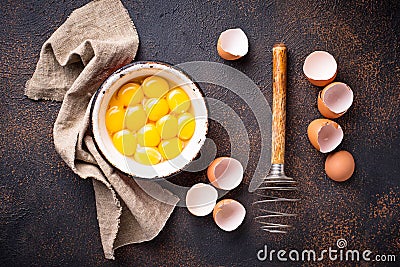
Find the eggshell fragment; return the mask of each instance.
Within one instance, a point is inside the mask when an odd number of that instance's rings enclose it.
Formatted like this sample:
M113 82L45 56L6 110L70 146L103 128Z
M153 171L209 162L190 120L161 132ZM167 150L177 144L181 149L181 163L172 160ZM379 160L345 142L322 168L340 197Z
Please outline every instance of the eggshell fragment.
M218 198L218 193L216 189L210 185L202 183L199 183L192 186L188 191L186 195L186 205L188 209L193 215L198 216L206 216L212 212Z
M333 119L333 118L337 118L343 115L349 109L352 104L353 100L353 93L351 89L347 84L340 82L335 82L328 85L319 93L318 100L318 108L321 114L325 117Z
M308 137L312 145L318 150L323 153L328 153L335 149L341 142L344 136L342 128L335 122L328 119L316 119L309 124L308 129Z
M323 116L327 118L334 119L339 117L343 115L345 112L337 114L331 111L326 105L323 101L321 97L321 91L318 95L317 101L318 109Z
M351 177L353 173L355 168L355 164L353 156L347 151L342 150L331 154L326 158L325 165L325 171L328 177L335 181L342 182L347 180Z
M225 199L218 202L214 208L213 213L213 217L215 222L222 230L227 231L232 231L238 228L242 223L246 215L246 211L242 204L235 200L231 199Z
M308 55L303 65L303 71L305 75L312 84L318 86L325 86L332 82L335 78L337 74L337 63L333 56L327 52L323 51L315 51Z
M224 190L231 190L237 187L241 182L243 178L243 167L241 163L237 160L233 158L227 157L221 157L214 160L210 165L207 170L207 174L208 178L212 185L213 185L217 188Z
M239 27L234 29L229 29L221 33L218 40L217 45L217 49L218 53L223 59L230 60L235 60L240 58L247 54L248 50L248 39L245 33Z

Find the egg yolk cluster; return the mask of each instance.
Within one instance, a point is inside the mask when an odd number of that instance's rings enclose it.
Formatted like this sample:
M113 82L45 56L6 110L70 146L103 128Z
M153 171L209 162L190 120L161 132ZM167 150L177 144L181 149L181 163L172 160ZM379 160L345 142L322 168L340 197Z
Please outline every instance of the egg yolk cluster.
M191 102L185 91L179 87L171 88L167 80L157 76L149 76L141 82L130 82L122 86L112 97L109 103L105 121L107 129L114 145L117 150L124 155L131 157L136 161L145 165L155 165L165 160L169 160L178 156L192 136L194 132L196 124L193 114L190 112Z

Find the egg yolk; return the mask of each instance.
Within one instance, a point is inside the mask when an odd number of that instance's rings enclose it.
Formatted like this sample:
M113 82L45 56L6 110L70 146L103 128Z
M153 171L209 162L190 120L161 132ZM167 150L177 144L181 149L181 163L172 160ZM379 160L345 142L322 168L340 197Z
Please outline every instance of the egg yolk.
M157 146L160 142L160 136L154 124L147 124L141 128L137 133L137 138L139 145L144 146L153 147Z
M190 100L188 96L184 90L180 88L179 88L171 90L167 95L166 97L169 107L169 108L173 113L178 114L186 112L190 107Z
M178 120L175 116L169 115L165 115L156 122L156 128L160 135L162 139L169 139L176 136L178 133Z
M135 154L134 155L134 160L138 162L139 163L146 165L153 165L159 163L162 159L162 157L160 153L156 148L150 147L138 147Z
M125 111L122 107L118 106L114 106L107 110L105 119L106 127L110 133L114 133L123 129L123 125L125 113Z
M160 143L158 147L159 151L164 159L168 160L172 159L176 157L182 152L183 144L181 140L179 138L175 137L175 138L164 140Z
M116 106L122 108L123 108L123 104L116 98L116 95L112 96L112 97L109 102L108 108L110 108Z
M178 137L183 140L188 140L193 136L195 129L196 124L195 119L193 115L189 113L182 113L178 118Z
M150 76L143 81L142 86L144 94L149 98L159 98L166 94L169 90L169 86L168 82L164 79L160 77L156 76Z
M140 104L135 106L131 106L126 109L125 118L125 127L132 131L133 132L135 132L141 128L146 124L147 120L147 115L145 111Z
M120 88L117 94L117 99L126 107L130 105L135 105L139 103L143 100L144 96L142 89L140 85L136 83L127 83Z
M133 159L137 162L146 165L154 165L166 160L170 160L177 157L183 150L187 141L193 136L195 130L196 124L194 116L189 112L191 105L191 100L186 92L180 87L175 87L170 90L170 86L168 81L158 76L143 76L120 87L111 98L109 102L105 117L105 124L112 142L114 146L120 153Z
M134 135L131 131L125 129L117 132L114 134L112 140L114 145L119 152L125 155L130 156L134 154L136 149L137 143L137 141Z
M162 117L168 113L169 109L168 104L166 100L162 98L160 99L153 98L148 100L145 104L145 109L147 113L148 117L151 121L157 121Z

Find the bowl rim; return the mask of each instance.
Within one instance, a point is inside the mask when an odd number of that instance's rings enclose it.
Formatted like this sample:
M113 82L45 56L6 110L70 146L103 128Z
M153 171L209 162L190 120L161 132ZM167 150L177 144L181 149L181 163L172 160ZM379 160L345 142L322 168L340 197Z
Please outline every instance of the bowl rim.
M205 100L205 95L203 91L200 87L197 82L195 82L191 76L182 69L169 63L160 61L150 61L142 60L129 63L117 69L104 80L96 91L91 100L90 106L89 119L89 126L88 130L93 138L93 142L102 159L115 168L118 172L122 173L131 178L135 179L150 180L154 181L167 179L172 177L178 174L184 170L199 154L204 144L204 142L208 133L208 128L209 124L208 119L208 111L207 104ZM195 153L189 161L181 168L177 169L173 172L165 176L145 177L136 176L130 173L126 172L122 170L111 162L100 148L97 142L93 129L94 127L93 114L96 103L99 96L109 81L114 79L113 83L127 74L123 74L123 72L132 67L138 65L149 65L147 64L160 65L164 67L171 68L177 71L187 79L198 91L205 105L205 110L204 110L206 117L204 140L200 144L200 146L196 154ZM153 68L152 66L148 68ZM116 78L114 77L119 76Z

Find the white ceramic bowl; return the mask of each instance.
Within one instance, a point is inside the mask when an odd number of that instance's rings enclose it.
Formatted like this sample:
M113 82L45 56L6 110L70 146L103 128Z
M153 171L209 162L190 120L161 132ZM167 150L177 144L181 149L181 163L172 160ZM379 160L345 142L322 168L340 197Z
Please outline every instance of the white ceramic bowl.
M98 90L92 102L91 118L92 130L97 147L105 159L112 165L124 173L134 177L145 178L162 178L170 176L179 172L196 157L205 141L208 128L207 111L205 101L201 92L198 87L190 78L187 74L177 68L167 64L158 62L135 62L119 69L112 74L101 86ZM105 116L109 101L115 92L124 84L136 78L151 75L156 75L167 79L180 86L190 97L193 111L195 117L196 125L194 134L179 156L171 160L164 161L158 164L150 166L141 164L130 158L123 155L116 150L107 131L105 121Z

